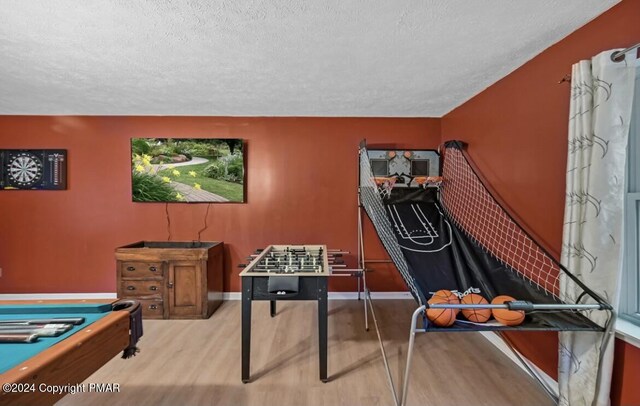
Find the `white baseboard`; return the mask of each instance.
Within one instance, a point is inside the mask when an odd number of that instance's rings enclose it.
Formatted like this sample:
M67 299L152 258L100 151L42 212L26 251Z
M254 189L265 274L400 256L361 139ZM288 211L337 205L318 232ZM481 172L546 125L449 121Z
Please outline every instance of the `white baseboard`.
M530 374L529 372L521 363L509 348L502 340L502 339L492 332L480 332L481 335L511 359L511 360L528 374ZM526 361L531 368L535 370L540 377L555 393L557 395L559 391L558 382L551 377L533 363L520 354Z
M0 294L0 300L54 300L77 299L116 299L118 294L114 293L39 293L37 294ZM409 292L372 292L371 294L373 299L383 300L414 299ZM354 300L358 298L357 292L328 292L329 300ZM223 292L223 300L240 300L241 296L240 292ZM365 295L361 292L361 298Z
M408 292L371 292L371 295L374 300L398 300L413 299L412 295ZM356 300L358 297L358 292L328 292L328 300ZM241 292L223 292L223 300L241 300ZM361 293L361 298L364 298L364 293Z
M223 292L223 300L227 301L232 300L241 300L241 293L239 292Z
M70 299L74 300L83 299L113 299L117 298L117 293L49 293L45 294L39 293L35 294L0 294L0 300L63 300Z
M410 292L406 291L399 292L371 292L372 299L377 300L413 300L413 297ZM328 295L329 300L354 300L358 298L357 292L329 292ZM361 298L364 298L364 293L361 293Z

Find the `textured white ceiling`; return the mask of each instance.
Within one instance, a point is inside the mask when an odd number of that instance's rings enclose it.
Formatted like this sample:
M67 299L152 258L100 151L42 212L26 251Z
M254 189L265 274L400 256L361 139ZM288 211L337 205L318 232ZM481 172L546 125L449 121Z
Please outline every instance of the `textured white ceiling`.
M0 0L0 114L163 115L298 116L391 116L440 117L618 2L618 0L357 0L253 0L173 0Z

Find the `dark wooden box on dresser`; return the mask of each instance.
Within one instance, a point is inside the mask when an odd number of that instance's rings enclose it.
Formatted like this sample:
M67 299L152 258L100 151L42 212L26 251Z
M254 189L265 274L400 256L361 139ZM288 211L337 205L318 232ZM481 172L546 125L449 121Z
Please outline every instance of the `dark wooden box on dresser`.
M171 242L140 241L116 249L118 298L134 298L142 303L143 317L149 319L183 319L208 318L222 302L223 282L223 242Z

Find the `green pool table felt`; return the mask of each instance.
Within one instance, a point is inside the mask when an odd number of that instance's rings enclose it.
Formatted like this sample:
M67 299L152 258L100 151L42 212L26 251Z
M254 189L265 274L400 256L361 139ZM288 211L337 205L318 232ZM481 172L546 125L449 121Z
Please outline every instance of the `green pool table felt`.
M14 367L81 330L110 313L112 309L111 304L27 304L23 305L0 305L0 321L26 319L66 317L85 317L85 322L81 325L74 326L71 330L57 337L40 337L35 343L0 343L0 374Z

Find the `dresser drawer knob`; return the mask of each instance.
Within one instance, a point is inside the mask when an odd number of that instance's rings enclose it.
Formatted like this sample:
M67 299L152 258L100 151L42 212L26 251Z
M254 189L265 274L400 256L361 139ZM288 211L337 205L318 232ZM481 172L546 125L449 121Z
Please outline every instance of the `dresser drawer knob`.
M127 286L127 290L132 290L130 291L137 289L133 286Z
M155 272L157 271L157 267L153 266L150 266L149 269L151 272Z
M156 310L158 308L157 305L153 304L151 305L149 305L149 309L152 310Z
M135 271L136 268L132 266L130 266L126 268L128 269L126 270L131 271Z
M154 291L158 290L158 287L156 286L150 286L150 290Z
M173 288L174 285L173 282L168 282L167 286L169 287L167 288Z

